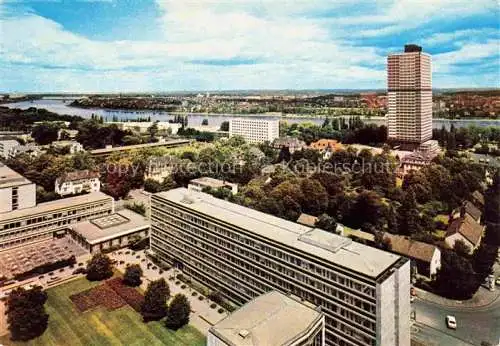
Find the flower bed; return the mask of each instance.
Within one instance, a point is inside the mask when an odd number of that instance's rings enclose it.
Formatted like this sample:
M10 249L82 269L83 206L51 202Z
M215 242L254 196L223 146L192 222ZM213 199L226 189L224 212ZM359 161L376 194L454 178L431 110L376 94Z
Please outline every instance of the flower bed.
M74 295L70 296L70 299L75 305L80 312L84 312L99 306L103 306L110 310L114 310L124 306L127 304L125 300L120 297L116 292L107 286L103 284L100 285L85 291L78 293Z
M129 305L135 310L139 312L141 311L141 307L143 303L144 299L143 295L138 291L135 288L124 285L121 278L112 278L114 279L107 280L106 283L109 287Z

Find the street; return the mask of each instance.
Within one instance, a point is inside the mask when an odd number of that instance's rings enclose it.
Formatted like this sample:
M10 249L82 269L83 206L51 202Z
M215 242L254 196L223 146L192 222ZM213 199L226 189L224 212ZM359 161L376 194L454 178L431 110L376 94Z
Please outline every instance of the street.
M498 345L500 340L500 298L489 306L473 308L446 307L422 300L417 298L412 305L412 309L415 309L417 326L413 327L419 329L412 332L413 336L424 341L426 337L436 345L467 345L467 343L475 345L480 345L482 341L487 341L494 345ZM446 315L452 315L456 317L458 328L455 330L448 329L445 322Z

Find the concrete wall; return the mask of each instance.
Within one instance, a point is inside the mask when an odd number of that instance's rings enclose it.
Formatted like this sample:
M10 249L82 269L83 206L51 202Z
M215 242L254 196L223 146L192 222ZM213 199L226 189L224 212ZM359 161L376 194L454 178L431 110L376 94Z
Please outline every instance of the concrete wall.
M0 189L0 202L1 200L0 207L0 213L7 212L11 211L12 209L12 202L11 204L12 196L12 189L10 188L2 188L4 189Z
M36 204L36 184L32 183L33 184L30 184L19 186L18 191L18 199L19 209L28 208L34 207Z
M207 341L206 346L229 346L228 344L224 342L209 331L207 337Z
M410 346L410 314L411 310L410 303L410 290L411 286L410 279L410 261L408 260L399 268L395 267L393 273L388 276L385 280L377 285L377 345L382 346Z

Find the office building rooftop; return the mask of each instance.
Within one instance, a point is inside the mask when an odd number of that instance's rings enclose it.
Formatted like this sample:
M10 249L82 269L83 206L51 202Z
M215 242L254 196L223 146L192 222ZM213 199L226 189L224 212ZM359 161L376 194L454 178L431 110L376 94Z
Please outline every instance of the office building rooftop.
M71 228L86 240L89 244L96 244L125 235L136 232L141 229L147 228L150 226L150 222L144 216L127 209L123 209L117 213L78 223Z
M308 227L248 208L216 198L204 193L187 191L184 187L165 192L161 192L155 195L178 204L182 204L186 207L210 217L222 220L255 234L286 245L302 252L325 260L375 279L400 259L400 256L358 243L352 242L346 238L320 229Z
M222 340L226 345L243 346L272 345L288 345L299 337L315 323L322 318L321 312L317 310L310 304L303 303L276 291L272 291L258 297L246 304L236 311L210 328L210 332Z
M2 163L0 163L0 188L5 188L23 185L29 184L33 183L32 182Z

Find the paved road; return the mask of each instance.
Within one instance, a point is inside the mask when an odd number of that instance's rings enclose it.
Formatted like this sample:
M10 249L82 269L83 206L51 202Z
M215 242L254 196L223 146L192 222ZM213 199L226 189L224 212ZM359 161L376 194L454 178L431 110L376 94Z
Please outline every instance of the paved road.
M468 343L479 346L482 341L488 341L494 345L498 345L500 341L500 299L488 306L479 308L466 308L444 307L436 304L417 299L411 306L415 309L416 317L416 321L418 325L423 325L424 333L438 335L439 339L444 342L435 343L441 345L450 345L445 341L452 337L459 339L455 344ZM452 315L456 317L458 326L457 330L451 330L446 327L445 319L446 315ZM440 337L436 331L442 332Z

